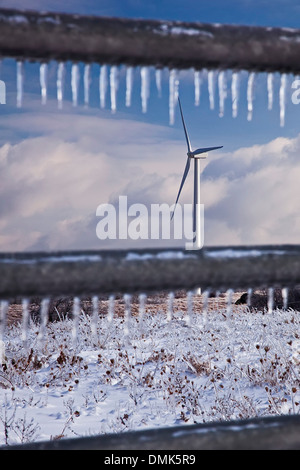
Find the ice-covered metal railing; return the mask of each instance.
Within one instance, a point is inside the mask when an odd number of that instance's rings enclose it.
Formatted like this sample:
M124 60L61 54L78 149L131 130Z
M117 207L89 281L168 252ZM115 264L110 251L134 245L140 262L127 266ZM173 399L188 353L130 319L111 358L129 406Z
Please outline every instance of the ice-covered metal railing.
M289 87L288 74L298 75L300 68L298 59L300 50L300 31L296 29L196 23L173 21L143 20L73 15L58 13L46 13L0 9L0 58L13 57L17 62L17 106L22 107L24 86L24 62L40 62L40 82L42 103L47 104L47 78L48 62L54 59L57 63L57 94L58 108L63 106L66 62L71 61L71 81L73 105L77 106L80 77L80 63L84 63L84 104L89 106L89 90L92 64L100 64L99 84L100 104L101 108L105 108L107 85L110 86L111 111L115 112L117 108L117 92L119 85L119 67L126 66L126 107L131 106L135 68L140 68L142 112L146 112L151 80L150 74L151 68L155 68L155 81L159 96L161 96L162 78L162 69L167 68L169 72L169 122L173 125L179 84L179 74L181 70L191 69L194 74L195 106L200 104L201 83L207 79L210 110L215 108L214 88L216 81L219 92L219 116L223 117L226 97L229 93L227 82L227 72L231 73L232 116L236 117L238 113L239 89L242 73L247 72L247 93L248 121L252 120L255 83L257 72L266 73L266 85L268 97L268 109L272 110L275 97L274 73L279 72L280 76L279 102L280 108L280 125L284 127L285 121L286 93Z
M163 450L176 452L181 455L180 450L189 450L194 455L192 451L203 450L300 450L300 439L299 435L300 419L299 415L289 416L255 418L244 420L197 424L186 426L178 426L169 428L155 429L97 436L30 443L3 447L0 450L107 450L122 451L143 450L143 460L154 463L154 457L149 458L149 454L153 454L153 450Z
M0 299L9 299L13 297L72 295L76 296L103 293L151 291L168 289L201 287L205 288L222 289L269 287L293 287L300 284L300 246L279 246L255 246L206 248L198 252L179 250L150 250L47 253L28 254L24 253L9 254L4 252L0 256ZM215 422L113 434L48 441L1 447L0 450L84 450L174 450L180 454L180 450L253 450L299 449L299 415L283 416L258 417L246 420ZM4 300L1 304L3 314Z
M149 65L182 68L232 68L261 71L298 72L300 68L299 60L300 50L300 31L288 28L278 28L250 26L192 23L187 22L113 18L76 15L57 13L0 9L0 56L23 59L76 61L108 63L113 64Z
M150 250L80 252L40 253L0 254L0 298L7 299L16 297L45 296L72 296L122 293L147 292L182 289L190 290L199 287L203 289L237 289L277 287L293 287L300 284L300 246L269 246L205 248L198 252L181 250Z

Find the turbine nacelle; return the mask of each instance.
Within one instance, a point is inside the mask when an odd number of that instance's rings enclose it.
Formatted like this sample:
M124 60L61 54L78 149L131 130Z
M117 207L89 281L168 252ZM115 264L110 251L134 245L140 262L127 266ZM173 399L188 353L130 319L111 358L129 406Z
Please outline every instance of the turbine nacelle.
M207 158L207 153L210 151L222 148L224 146L219 146L215 147L201 148L194 151L189 151L187 152L187 156L190 158Z
M189 158L200 159L206 159L208 155L207 156L207 152L203 153L200 155L196 155L192 152L188 152L187 155Z

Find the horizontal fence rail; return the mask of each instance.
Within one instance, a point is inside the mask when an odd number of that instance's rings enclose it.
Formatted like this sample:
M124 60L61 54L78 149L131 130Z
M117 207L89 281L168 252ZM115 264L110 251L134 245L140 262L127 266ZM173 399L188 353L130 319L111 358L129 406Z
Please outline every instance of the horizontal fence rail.
M60 296L83 295L135 292L150 292L162 290L203 288L204 289L237 289L275 287L293 287L300 284L300 246L263 246L206 248L200 251L168 250L145 250L82 252L38 253L19 253L14 254L4 253L0 254L0 298L7 299L17 296Z
M296 29L196 23L189 23L177 21L166 21L85 16L57 13L43 13L31 11L22 11L7 9L0 9L0 56L5 57L13 57L20 60L50 60L75 61L138 65L153 65L158 67L197 68L228 68L260 71L299 72L300 68L299 58L300 54L300 30Z
M2 447L1 450L127 450L172 450L176 451L185 450L193 451L198 450L300 450L300 416L283 416L281 417L270 417L224 422L193 425L132 432L80 438L65 439L56 441L40 442ZM143 458L147 460L146 453Z

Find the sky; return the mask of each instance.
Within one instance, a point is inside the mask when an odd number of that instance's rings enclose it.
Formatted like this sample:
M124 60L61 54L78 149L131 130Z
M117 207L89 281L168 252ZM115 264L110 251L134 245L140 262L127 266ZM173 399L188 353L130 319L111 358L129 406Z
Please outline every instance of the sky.
M64 96L62 110L58 106L56 91L57 63L49 62L47 73L47 102L42 104L39 63L25 63L22 106L18 108L16 61L5 58L1 63L0 78L6 85L6 104L0 104L0 162L2 178L0 188L0 251L43 251L172 246L184 246L184 241L172 240L127 239L99 240L96 231L98 222L97 209L102 203L117 206L120 196L128 197L128 205L142 204L150 210L153 204L174 204L186 162L186 146L178 107L175 108L174 121L170 123L169 94L169 70L163 69L161 95L157 88L154 68L149 68L149 95L145 107L141 95L141 70L137 67L134 71L131 104L126 107L126 66L119 66L116 111L112 112L109 86L106 95L105 108L101 107L99 92L100 65L92 64L88 107L84 102L84 63L79 66L78 104L74 107L71 83L71 63L65 65ZM223 117L220 110L219 76L216 72L213 77L213 92L209 92L207 71L202 72L199 104L195 102L194 71L186 70L178 74L180 97L193 148L223 145L222 149L211 153L202 166L201 179L201 201L204 205L205 231L205 245L247 245L297 243L300 228L299 205L300 150L299 105L292 102L294 76L286 76L284 119L280 112L280 74L274 74L273 108L268 110L267 76L263 73L255 75L253 87L253 113L249 114L250 102L247 98L248 72L239 73L238 81L237 116L232 115L231 71L226 71L227 94ZM296 0L253 0L169 1L145 2L138 0L69 1L47 0L0 0L0 8L15 8L106 16L272 26L297 28L300 8ZM181 204L191 204L193 196L193 176L191 170L180 198Z

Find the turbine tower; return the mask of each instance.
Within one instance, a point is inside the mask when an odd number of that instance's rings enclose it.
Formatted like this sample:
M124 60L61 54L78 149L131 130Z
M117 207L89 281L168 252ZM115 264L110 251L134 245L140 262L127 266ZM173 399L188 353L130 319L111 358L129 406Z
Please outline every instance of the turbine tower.
M193 240L192 249L201 249L203 245L203 239L202 232L203 228L201 225L201 210L200 187L200 160L207 158L207 152L218 149L222 148L223 146L212 147L204 148L200 148L192 151L190 142L185 123L184 119L181 104L178 96L179 107L186 140L187 144L187 160L181 183L175 204L173 213L171 218L173 218L177 203L179 199L181 192L190 169L191 159L194 159L194 187L193 210Z

